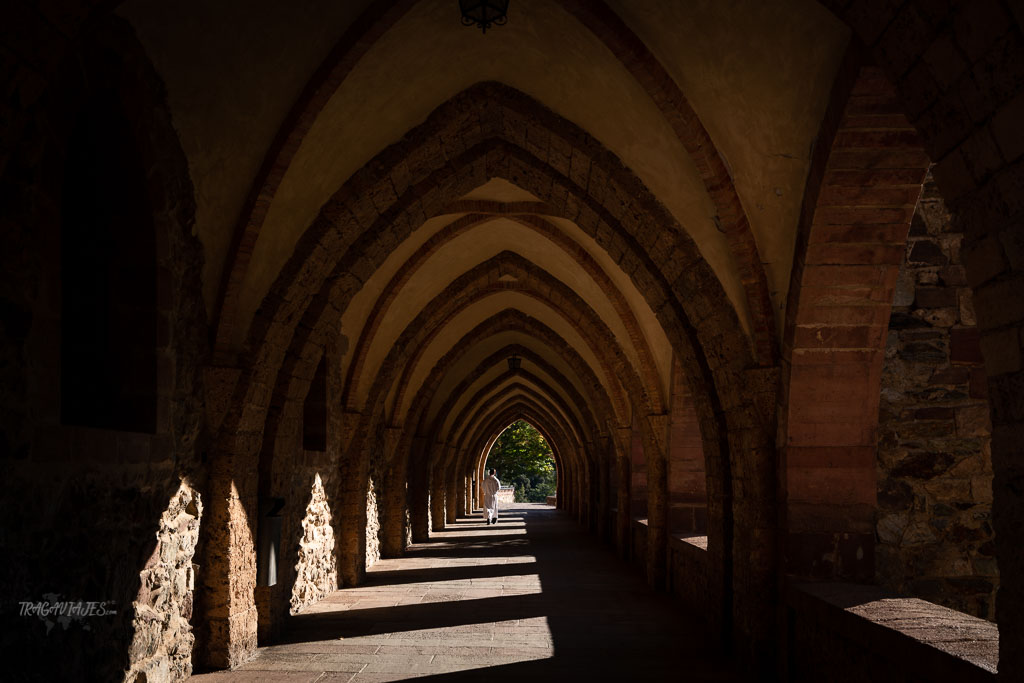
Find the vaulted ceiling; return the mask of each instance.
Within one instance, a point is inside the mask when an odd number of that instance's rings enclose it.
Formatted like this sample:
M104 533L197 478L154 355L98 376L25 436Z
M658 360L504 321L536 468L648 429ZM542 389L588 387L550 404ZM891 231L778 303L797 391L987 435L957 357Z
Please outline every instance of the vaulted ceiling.
M498 82L548 109L570 137L581 131L626 167L696 245L754 347L778 344L810 154L849 35L847 27L812 0L772 2L608 0L607 4L513 0L508 24L485 33L461 26L454 0L283 3L272 0L159 2L130 0L118 10L132 25L165 84L173 120L189 164L197 205L195 231L204 246L204 295L219 354L239 354L252 345L252 322L297 253L296 247L343 187L382 151L396 148L438 108L481 82ZM635 404L641 391L653 412L665 411L673 366L673 349L638 279L588 232L510 177L490 177L455 200L430 212L387 251L375 270L357 274L361 285L340 314L345 404L363 410L396 345L416 343L384 394L388 420L399 424L415 409L422 424L447 433L476 402L502 404L503 392L559 420L570 431L595 419L594 381L612 402L624 391ZM529 374L509 375L502 360L511 349L524 354Z

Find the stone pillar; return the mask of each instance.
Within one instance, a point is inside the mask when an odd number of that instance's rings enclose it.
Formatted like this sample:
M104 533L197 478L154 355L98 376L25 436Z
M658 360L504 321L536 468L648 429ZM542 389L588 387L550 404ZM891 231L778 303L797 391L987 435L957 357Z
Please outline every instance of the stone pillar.
M446 469L447 473L446 498L446 516L449 521L453 523L457 520L460 506L464 496L464 491L460 486L462 479L458 476L456 468L454 464L450 464Z
M632 439L632 430L628 427L620 427L615 430L614 444L616 452L616 462L618 478L617 502L618 512L616 523L616 544L620 557L628 560L631 543L630 534L631 517L630 512L631 472L630 446Z
M386 430L384 436L385 468L381 506L382 527L380 531L381 553L383 557L398 557L404 552L407 535L408 509L407 470L409 452L400 448L403 442L401 429L392 427Z
M337 526L338 572L345 586L361 585L365 577L366 563L366 540L369 463L364 451L363 440L357 438L341 454L339 460L338 492L334 498L339 522ZM363 418L359 413L345 413L344 418L344 434L356 433Z
M668 415L649 415L647 419L644 444L647 466L648 526L647 535L647 573L648 583L658 591L664 588L667 569L667 559L668 537L667 529L668 513L668 467L667 456L670 419Z
M444 476L444 470L442 466L439 462L432 463L430 474L430 494L431 528L434 531L443 531L445 527L446 503L446 484ZM434 447L440 449L442 445L438 444Z
M676 532L707 533L707 478L700 425L693 400L685 381L685 376L679 362L675 360L673 369L670 408L671 421L667 451L669 484L668 534Z
M599 537L604 540L608 540L608 527L611 507L612 503L610 495L610 474L609 469L614 461L614 448L610 438L602 437L599 440L599 447L597 457L598 485L597 520Z
M415 438L412 442L409 455L410 521L412 528L412 540L416 543L426 542L429 538L430 520L430 513L429 468L426 457L426 440L422 438Z
M236 458L229 453L222 452L213 456L209 486L209 515L206 523L210 529L205 557L206 565L200 573L204 589L202 598L207 632L204 660L207 665L217 668L230 668L242 664L251 657L257 646L258 616L255 603L256 563L253 532L247 520L256 519L256 472L236 472Z

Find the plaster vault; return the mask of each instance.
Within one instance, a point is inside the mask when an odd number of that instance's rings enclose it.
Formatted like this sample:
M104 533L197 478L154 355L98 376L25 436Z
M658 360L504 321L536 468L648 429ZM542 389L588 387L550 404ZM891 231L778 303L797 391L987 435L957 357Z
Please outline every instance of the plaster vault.
M182 680L197 666L235 668L325 595L361 584L377 559L396 556L478 508L485 456L499 433L519 418L534 424L552 447L558 476L557 506L639 568L653 589L674 593L741 665L782 679L814 680L824 665L804 650L842 652L847 635L822 590L855 584L902 591L971 614L991 638L977 666L1008 681L1024 672L1024 566L1017 438L1020 414L1019 276L1021 144L1013 130L1024 89L1022 15L1000 2L935 9L930 3L677 3L514 0L509 24L482 35L461 27L448 0L334 3L186 2L170 7L132 0L112 5L13 8L0 47L11 97L2 105L0 218L12 247L2 255L3 453L12 484L3 504L23 523L2 539L14 561L5 598L103 588L129 608L105 632L70 634L71 663L130 680ZM105 574L100 557L84 579L61 570L29 571L50 561L32 535L42 524L84 556L93 537L108 536L101 553L125 556L124 570ZM70 509L99 519L95 529L62 525ZM883 646L868 640L869 656L889 662ZM25 653L45 659L47 645L33 642Z

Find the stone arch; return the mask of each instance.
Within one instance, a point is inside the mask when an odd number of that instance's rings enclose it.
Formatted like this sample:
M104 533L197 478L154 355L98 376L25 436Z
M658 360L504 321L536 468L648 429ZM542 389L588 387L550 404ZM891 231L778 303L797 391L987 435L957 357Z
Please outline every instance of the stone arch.
M662 412L664 403L650 346L625 298L593 257L576 242L550 221L536 216L513 215L512 220L531 229L552 242L572 257L593 280L607 297L623 324L639 358L638 370L648 390L654 412ZM484 225L490 218L487 214L471 213L453 221L433 235L410 256L385 286L362 329L353 352L354 357L347 370L345 389L345 404L352 410L358 410L358 384L373 337L383 317L403 287L428 258L458 236ZM481 202L466 202L467 206L461 208L482 210ZM454 212L459 206L449 206L444 210ZM496 211L510 207L490 207Z
M620 264L644 294L685 367L701 420L706 456L717 465L707 469L717 483L711 498L711 557L722 568L723 581L759 605L739 627L739 635L764 632L770 603L769 591L749 588L770 581L774 561L758 562L759 570L744 568L735 582L728 558L734 551L746 553L754 538L763 555L772 555L769 514L742 513L752 523L733 528L732 507L772 509L771 469L765 467L775 374L751 368L750 347L722 290L692 242L641 184L593 139L524 96L498 84L483 84L451 99L403 141L381 153L348 181L308 230L255 319L249 335L252 345L218 449L237 464L227 466L225 473L240 468L251 455L251 442L239 438L238 425L259 424L266 402L267 374L286 371L322 342L338 314L381 258L368 253L382 254L450 200L494 177L505 177L543 199L594 237ZM738 471L751 478L744 484L734 481L731 458L761 463ZM547 139L548 145L523 148L525 132L532 127ZM734 500L730 491L740 485L747 492ZM724 612L733 612L722 589ZM727 424L734 421L736 428L726 440ZM245 569L229 573L242 579ZM327 255L342 254L336 262Z
M1018 337L1024 322L1022 311L1004 305L1022 289L1016 245L1022 242L1020 223L1021 148L1016 137L1019 110L1020 58L1024 37L1020 15L1003 4L934 6L914 0L888 5L876 3L850 5L830 0L821 3L850 25L900 94L903 110L923 141L944 201L963 227L968 284L972 287L989 387L989 397L993 426L994 514L1001 585L996 606L1001 633L1010 636L1000 641L1000 677L1011 679L1024 670L1024 559L1015 549L1024 546L1024 527L1019 522L1024 503L1016 448L1023 418L1016 406L1024 368L1015 342L1008 345L1005 340ZM941 55L943 59L926 59L929 54Z
M562 5L607 46L644 89L669 123L697 167L706 190L717 210L716 220L727 239L730 250L741 276L753 329L754 354L759 364L769 366L777 362L779 351L774 313L765 272L746 212L738 195L729 170L720 153L681 89L643 42L602 0L595 2L581 2L577 0L562 0Z
M526 370L515 372L506 372L476 390L459 413L453 416L449 434L454 435L460 431L459 425L466 419L473 405L481 405L488 395L496 396L507 391L511 387L532 387L525 392L539 396L541 391L552 408L556 407L572 427L572 432L582 439L592 433L586 430L569 405L544 379Z
M910 224L929 162L915 131L902 115L895 91L878 69L858 65L858 54L851 51L837 81L821 133L805 199L792 277L784 343L782 404L784 413L780 458L788 534L786 568L797 575L873 580L874 574L875 455L877 448L878 401L885 344L894 290Z
M435 433L442 427L439 423L442 417L448 415L454 408L454 401L466 391L489 369L504 362L513 353L535 365L568 393L571 404L579 407L588 432L595 433L603 422L593 414L594 407L587 403L582 395L569 381L567 377L539 354L528 348L517 344L508 344L479 363L474 371L468 374L450 393L444 404L436 412L436 417L427 430ZM509 371L499 376L500 379L513 373ZM416 415L421 411L411 410L409 414Z
M520 331L541 342L572 369L583 381L585 389L590 389L582 405L593 406L600 418L598 425L615 424L611 402L593 371L572 347L563 341L555 332L539 321L515 309L508 309L479 324L475 329L464 335L436 365L416 396L397 451L400 455L399 464L412 457L422 449L415 446L417 439L434 444L433 431L427 428L416 415L425 413L440 378L471 348L490 337L509 331ZM426 540L426 519L417 515L418 509L426 510L426 499L413 499L413 539ZM415 493L421 490L417 485L416 474L414 470L410 474L410 482ZM523 349L524 355L534 357L539 362L544 359L541 355L529 349ZM404 534L400 530L390 529L390 538L403 538Z
M487 453L483 453L482 442L488 440L492 434L482 435L480 430L489 428L482 425L492 425L496 415L504 415L516 409L526 410L535 415L534 421L543 420L537 428L552 446L560 471L581 466L573 457L574 445L572 426L554 412L540 396L521 391L509 390L493 398L494 404L490 409L480 410L475 421L466 423L466 431L446 458L439 464L451 479L458 479L460 471L464 473L479 470ZM473 423L478 425L470 432ZM475 459L475 467L469 467Z
M600 364L605 377L605 384L616 399L621 420L627 402L614 378L618 377L631 398L648 411L652 410L649 397L657 388L643 385L639 375L606 325L586 302L560 281L514 253L505 252L483 263L456 279L422 311L415 321L409 325L396 347L416 349L402 368L390 415L405 415L400 409L405 386L409 384L411 368L416 364L420 352L452 317L488 295L501 292L520 292L546 305L566 319L583 338ZM406 335L411 331L419 336L421 328L425 334L414 344ZM513 282L500 281L505 274L517 279ZM389 367L395 363L389 360L382 365Z
M764 269L759 261L758 249L725 161L677 84L633 31L603 2L585 4L567 0L561 2L564 9L602 42L647 93L669 123L697 167L706 190L717 211L716 220L727 237L728 248L740 270L755 339L755 353L759 365L773 365L778 352L774 317ZM281 180L305 136L328 101L369 48L415 4L415 0L392 0L374 4L359 16L314 75L276 135L250 191L235 232L229 266L225 270L220 290L215 349L225 355L235 320L237 297L253 248Z
M472 469L479 475L483 470L487 455L494 440L515 420L522 419L528 422L541 432L555 454L557 471L560 478L556 494L563 497L559 507L567 508L569 497L565 493L568 482L567 473L571 465L558 438L558 434L545 419L545 414L528 402L512 400L491 413L486 422L481 422L475 431L463 456L463 468L473 464Z

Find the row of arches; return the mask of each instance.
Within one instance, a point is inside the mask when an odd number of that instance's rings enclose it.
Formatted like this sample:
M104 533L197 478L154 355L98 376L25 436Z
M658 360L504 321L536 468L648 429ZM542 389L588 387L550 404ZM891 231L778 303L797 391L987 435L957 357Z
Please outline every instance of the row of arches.
M776 321L755 238L723 159L672 77L606 4L561 3L621 61L660 109L697 167L728 245L742 297L658 196L597 138L525 93L497 82L482 82L454 95L340 185L301 234L248 323L240 301L247 265L274 192L313 121L369 45L417 3L375 4L350 30L278 134L239 225L216 312L208 358L202 349L199 260L186 198L156 227L157 243L132 249L178 255L154 261L180 286L176 299L149 307L177 308L165 334L176 360L173 377L159 369L151 452L173 450L171 478L187 479L205 498L196 597L204 658L216 666L235 666L307 596L293 601L299 538L305 537L315 507L334 551L316 557L337 569L310 578L322 591L359 583L378 554L395 554L474 506L467 494L494 437L514 419L527 419L545 434L557 457L560 506L626 549L637 496L646 495L648 575L661 583L674 501L700 507L707 538L714 622L746 658L770 659L781 575L870 578L874 531L878 397L891 301L922 182L931 163L955 210L971 205L970 182L954 177L934 130L906 120L908 77L868 65L867 52L852 48L838 76L813 154L783 321ZM970 279L980 290L979 321L1005 331L1017 323L992 310L990 291L1007 291L1013 275L982 276L994 261L975 256L989 243L966 217ZM261 537L270 526L267 500L284 499L282 590L260 585ZM993 350L985 358L1009 384L992 381L997 457L1009 458L1014 370ZM166 170L162 154L179 149L167 120L138 124L159 140L136 139L142 163ZM997 485L997 533L1013 539L1011 497ZM179 162L172 180L147 178L147 186L185 197L188 172ZM1019 567L1002 549L1003 599L1013 606ZM691 477L673 485L674 456L685 439ZM1001 630L1019 637L1013 614L1000 607ZM522 373L505 372L504 361L512 352L525 359ZM35 401L58 406L63 388ZM63 311L49 321L72 321ZM887 68L885 48L875 56Z

